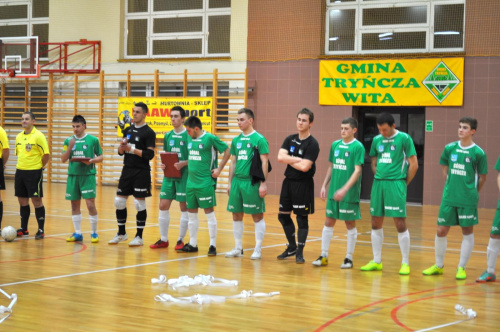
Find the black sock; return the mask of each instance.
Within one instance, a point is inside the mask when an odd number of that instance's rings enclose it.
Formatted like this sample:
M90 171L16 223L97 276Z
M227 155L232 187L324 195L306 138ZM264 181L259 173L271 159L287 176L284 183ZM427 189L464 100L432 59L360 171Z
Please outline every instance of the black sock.
M298 243L299 247L301 246L304 247L307 239L308 233L308 229L299 228L297 232Z
M1 228L2 221L3 215L3 201L0 201L0 230Z
M143 211L138 211L136 217L137 228L136 237L139 236L141 239L143 235L143 230L145 226L147 217L147 211L145 210L141 210Z
M287 239L289 243L289 249L295 249L297 245L296 246L295 233L295 226L291 218L290 214L280 214L279 213L278 218L282 225Z
M308 215L297 215L297 222L298 228L297 235L298 245L304 247L307 239L309 227L308 222Z
M303 255L303 253L304 245L299 244L297 250L297 254L298 256Z
M35 208L35 215L38 223L38 227L42 232L44 231L45 215L45 210L44 206L40 206L42 207Z
M28 229L28 223L30 215L30 205L25 205L27 206L21 206L20 209L21 225L21 229L22 227L23 231L27 231Z
M126 225L127 214L127 210L126 208L124 209L116 210L116 215L118 226L118 235L124 235L126 234L125 223Z

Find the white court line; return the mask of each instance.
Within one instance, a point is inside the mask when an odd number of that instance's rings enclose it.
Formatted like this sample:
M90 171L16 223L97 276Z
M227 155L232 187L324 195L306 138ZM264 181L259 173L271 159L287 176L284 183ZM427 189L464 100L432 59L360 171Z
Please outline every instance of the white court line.
M189 260L193 259L204 258L209 257L206 255L202 255L200 256L194 256L162 261L145 263L133 265L118 267L106 269L91 271L77 273L50 277L22 281L4 284L1 284L0 287L3 287L15 285L25 284L44 281L51 280L66 278L91 274L122 270L125 269L140 267L154 265L172 262ZM270 248L280 246L284 246L284 244L278 244L262 247L265 248ZM255 248L244 249L244 251L252 250ZM317 241L321 239L314 239L309 242ZM224 253L218 253L217 256L226 254Z
M31 283L44 281L86 275L97 273L107 272L139 267L146 266L155 265L172 262L188 260L209 257L206 255L199 256L194 256L162 261L145 263L120 267L98 270L58 276L43 278L22 281L4 284L1 284L0 287ZM265 246L261 249L279 247L287 245L282 243L273 245ZM310 242L316 242L321 240L321 238L314 238L307 241ZM336 236L332 239L345 242L346 240L337 238L339 237ZM384 243L384 245L395 246L399 244L392 244ZM435 249L430 247L414 246L415 247L420 247L424 248ZM244 249L244 251L249 251L255 248L247 248L249 249ZM364 243L370 243L372 242L366 241L357 241ZM460 251L459 249L449 249L447 250ZM217 256L226 254L224 253L220 253ZM486 253L484 252L477 252L480 253Z
M416 331L414 332L421 332L434 330L449 326L461 323L469 320L473 318L465 318L467 319L460 320L445 324L440 325L427 328Z

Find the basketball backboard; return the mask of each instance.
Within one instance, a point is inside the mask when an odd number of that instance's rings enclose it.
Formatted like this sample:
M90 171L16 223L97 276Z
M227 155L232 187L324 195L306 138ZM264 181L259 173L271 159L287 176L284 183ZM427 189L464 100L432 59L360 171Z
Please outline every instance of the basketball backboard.
M39 77L40 73L38 62L39 41L37 36L30 37L0 37L0 71L2 75L6 75L6 74L20 78L30 77L33 78Z

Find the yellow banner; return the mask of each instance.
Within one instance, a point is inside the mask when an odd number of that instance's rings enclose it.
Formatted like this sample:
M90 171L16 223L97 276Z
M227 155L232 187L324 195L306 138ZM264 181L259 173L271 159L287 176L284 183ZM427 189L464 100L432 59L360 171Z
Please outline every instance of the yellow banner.
M434 58L432 59L392 60L362 60L358 61L340 60L320 60L319 105L369 105L392 106L463 106L463 92L464 58Z
M118 101L118 120L117 133L119 137L122 137L122 130L129 126L133 121L133 108L135 103L144 102L148 107L149 111L145 122L156 132L157 138L163 138L165 133L173 129L170 118L170 111L173 106L181 106L186 112L186 118L190 116L196 116L200 118L204 130L208 132L212 132L212 104L213 100L211 97L183 98L163 98L141 97L121 97Z

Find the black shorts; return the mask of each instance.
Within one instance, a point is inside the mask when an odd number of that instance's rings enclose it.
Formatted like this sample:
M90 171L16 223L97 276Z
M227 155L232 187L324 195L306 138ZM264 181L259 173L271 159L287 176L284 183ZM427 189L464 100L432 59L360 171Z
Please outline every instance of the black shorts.
M128 196L132 195L137 198L143 198L151 196L151 175L150 170L133 168L123 167L118 186L117 193L118 196Z
M15 178L15 196L20 197L26 198L33 197L43 197L43 169L35 170L22 170L16 169Z
M279 209L280 212L288 212L293 211L297 215L306 215L314 213L314 181L311 179L300 181L292 181L286 178L283 182L280 196Z
M0 190L4 190L6 189L5 185L5 181L4 172L3 161L1 157L0 159L0 168L1 166L0 173Z

